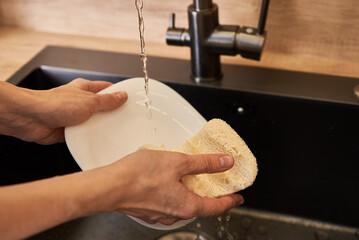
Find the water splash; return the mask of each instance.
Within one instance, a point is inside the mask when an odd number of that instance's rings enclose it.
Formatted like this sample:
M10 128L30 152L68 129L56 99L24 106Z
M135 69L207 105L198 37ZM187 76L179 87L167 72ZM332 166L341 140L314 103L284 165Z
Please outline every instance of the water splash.
M220 215L217 219L218 223L219 221L219 226L217 230L217 235L218 239L223 240L234 240L234 238L232 234L230 234L228 230L230 218L231 217L229 212L225 212L221 217Z

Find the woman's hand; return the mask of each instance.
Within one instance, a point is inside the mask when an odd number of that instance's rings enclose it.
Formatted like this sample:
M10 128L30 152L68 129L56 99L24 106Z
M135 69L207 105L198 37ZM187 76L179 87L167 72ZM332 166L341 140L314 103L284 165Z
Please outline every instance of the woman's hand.
M222 154L200 155L188 155L180 153L148 150L140 150L110 165L87 171L16 185L0 187L0 230L3 239L21 239L49 228L70 220L103 212L109 212L118 211L141 219L149 223L159 222L169 225L179 220L197 217L217 216L233 207L243 203L243 197L237 193L217 198L203 198L188 190L181 181L182 176L190 174L211 173L229 170L233 165L233 158Z
M108 94L96 94L96 93L112 84L108 82L98 81L90 81L82 79L76 79L68 84L48 90L39 91L21 88L3 82L0 86L0 133L16 137L26 141L35 142L42 144L52 144L58 142L64 141L64 127L78 124L85 121L98 111L107 110L111 110L119 107L125 103L128 95L124 92L119 92Z
M100 211L118 211L141 219L149 223L160 222L164 224L172 224L179 220L190 219L194 217L200 217L217 216L233 207L243 203L243 199L241 195L237 194L233 194L217 198L203 198L188 190L181 181L181 178L186 175L205 173L211 173L224 171L230 169L233 165L233 158L223 154L199 155L188 155L180 153L160 151L140 150L107 167L96 170L100 174L106 172L106 176L111 179L110 184L106 181L102 180L102 188L108 191L99 195L99 199L94 198L91 202L96 205L90 205L89 210L94 210L101 206L105 207Z

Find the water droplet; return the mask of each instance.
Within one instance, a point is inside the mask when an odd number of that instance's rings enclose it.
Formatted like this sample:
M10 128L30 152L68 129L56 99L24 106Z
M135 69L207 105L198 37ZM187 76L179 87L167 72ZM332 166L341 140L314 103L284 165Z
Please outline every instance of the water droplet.
M230 212L227 212L225 216L225 219L228 223L231 217Z
M196 225L197 228L201 228L201 223L199 222L197 222Z
M233 237L228 231L230 217L230 213L228 212L227 212L222 215L223 216L217 217L217 219L219 222L219 226L217 230L217 235L219 239L229 240L233 240L234 239Z
M224 233L222 231L218 231L217 234L218 238L221 239L223 238Z

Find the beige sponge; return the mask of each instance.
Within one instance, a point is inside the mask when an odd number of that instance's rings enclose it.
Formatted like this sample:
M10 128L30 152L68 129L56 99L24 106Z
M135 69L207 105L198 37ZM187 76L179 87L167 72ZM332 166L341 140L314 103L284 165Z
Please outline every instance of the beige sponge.
M256 160L248 147L242 139L238 135L225 121L218 119L212 119L196 135L184 143L183 145L173 149L167 149L163 146L159 146L159 147L148 145L142 147L146 149L166 150L192 154L226 153L233 156L235 161L233 168L225 172L208 174L189 175L182 178L182 180L186 187L200 196L215 197L226 195L242 190L252 185L258 172Z

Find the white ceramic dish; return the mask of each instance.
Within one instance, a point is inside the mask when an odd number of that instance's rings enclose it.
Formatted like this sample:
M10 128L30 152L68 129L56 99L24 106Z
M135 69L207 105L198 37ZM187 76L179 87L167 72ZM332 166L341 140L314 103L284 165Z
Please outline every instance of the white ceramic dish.
M170 148L180 145L193 136L206 124L206 120L181 96L168 86L158 81L149 79L149 97L152 103L151 110L152 116L151 120L148 119L145 103L144 78L133 78L122 81L103 90L98 94L120 91L126 91L128 95L128 101L121 107L113 111L96 113L88 120L82 124L65 128L65 134L66 142L69 149L74 158L82 170L88 170L110 164L135 151L144 144L165 145ZM188 224L192 220L180 221L173 225L169 226L158 224L147 224L138 219L131 217L133 219L148 227L152 228L165 230L174 229Z

